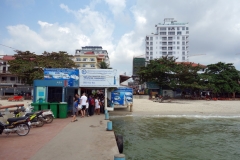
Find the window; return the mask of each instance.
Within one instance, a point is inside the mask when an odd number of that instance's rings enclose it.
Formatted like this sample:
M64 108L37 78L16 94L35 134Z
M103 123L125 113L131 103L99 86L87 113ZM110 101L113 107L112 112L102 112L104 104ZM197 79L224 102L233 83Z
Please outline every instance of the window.
M87 58L83 58L83 61L87 61Z
M78 66L76 67L81 67L81 65L79 64L75 64Z
M173 48L172 47L168 47L168 50L172 50Z
M181 38L178 36L177 39L178 40Z
M185 40L185 37L183 35L182 40Z
M168 40L173 40L173 37L168 37Z
M175 35L175 32L168 32L168 35Z
M91 67L95 67L95 64L91 64Z
M15 77L10 77L10 81L15 81Z
M185 47L182 47L182 50L185 50Z
M166 35L166 32L160 32L160 35Z
M146 47L146 50L149 50L149 47Z
M180 48L178 45L177 47L178 51Z
M167 37L162 37L162 40L167 40Z
M149 55L149 52L146 52L146 55Z
M153 50L153 47L150 47L150 50Z
M153 45L153 42L150 42L150 45Z
M188 27L186 27L186 30L188 30Z
M185 60L185 57L182 57L182 60Z
M178 30L177 35L181 35L181 31L179 31Z
M146 57L147 60L149 60L149 57Z
M76 58L76 61L81 61L81 58Z
M153 37L150 37L150 40L153 40Z
M150 60L154 59L152 58L154 57L150 57Z
M179 26L178 28L177 26L177 30L180 30Z
M183 50L182 55L185 55L185 52Z
M146 37L146 40L149 40L149 37Z
M182 27L182 30L185 30L185 27Z
M162 42L162 45L167 45L167 42Z
M162 52L162 55L167 55L167 52Z
M185 45L185 42L182 42L182 45Z
M186 31L186 34L189 34L189 31Z
M150 52L150 55L153 55L153 52Z
M167 47L162 47L162 50L167 50Z
M83 64L83 67L86 67L86 64Z
M160 27L160 30L166 30L166 27Z
M179 40L178 42L177 40L177 44L180 44Z
M172 45L174 43L172 42L168 42L168 45Z
M145 43L148 45L149 45L149 42Z
M172 55L172 52L168 52L168 55Z
M95 61L94 58L89 59L92 61Z

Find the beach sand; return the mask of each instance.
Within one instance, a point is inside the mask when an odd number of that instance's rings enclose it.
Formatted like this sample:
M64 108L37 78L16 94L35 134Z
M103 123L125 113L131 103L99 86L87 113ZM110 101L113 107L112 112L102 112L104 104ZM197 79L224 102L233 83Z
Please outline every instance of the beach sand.
M0 100L0 105L1 103L0 107L1 109L1 106L16 105L16 106L20 104L24 104L25 107L27 107L29 103L30 105L32 102L32 100L28 100L18 101L12 101L4 100ZM13 110L17 108L9 108L9 110ZM4 109L0 110L0 111L4 111L6 109Z
M215 101L209 100L211 101L203 100L180 100L174 99L170 102L167 100L162 103L156 102L151 101L153 100L143 99L134 99L133 104L133 112L130 112L130 109L125 107L119 106L120 107L115 106L114 111L109 114L114 115L119 115L117 114L132 115L130 114L138 115L196 115L219 116L239 116L240 118L240 101L238 100L230 100L220 101L222 100ZM24 104L25 107L32 102L31 100L27 100L16 102L10 102L6 100L0 100L0 104L2 104L2 106L11 105Z
M211 100L210 101L204 100L174 100L174 99L169 102L167 100L162 103L156 102L146 99L134 99L133 104L133 112L130 112L129 108L117 107L115 107L115 111L110 114L114 115L123 114L132 115L130 114L137 115L187 115L198 116L196 115L203 116L235 116L240 117L240 101L236 100L215 101Z

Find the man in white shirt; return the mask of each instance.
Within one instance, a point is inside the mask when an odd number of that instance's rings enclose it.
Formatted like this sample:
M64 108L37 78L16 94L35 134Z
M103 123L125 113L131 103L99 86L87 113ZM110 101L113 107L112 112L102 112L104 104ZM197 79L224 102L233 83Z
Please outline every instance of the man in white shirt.
M87 96L86 98L85 93L83 93L80 99L81 99L81 102L80 103L82 107L81 112L81 117L84 117L85 115L86 106L87 102Z

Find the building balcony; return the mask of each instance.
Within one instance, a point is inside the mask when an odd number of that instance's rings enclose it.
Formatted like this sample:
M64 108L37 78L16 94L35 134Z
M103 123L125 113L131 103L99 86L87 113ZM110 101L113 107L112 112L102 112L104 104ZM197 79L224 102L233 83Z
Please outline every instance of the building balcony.
M12 74L8 71L4 70L0 70L0 74Z

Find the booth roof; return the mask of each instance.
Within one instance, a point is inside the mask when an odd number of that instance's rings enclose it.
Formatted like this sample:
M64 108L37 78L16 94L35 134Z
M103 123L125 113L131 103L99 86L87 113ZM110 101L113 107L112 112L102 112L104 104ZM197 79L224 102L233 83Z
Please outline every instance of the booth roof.
M121 83L125 81L126 81L131 78L131 77L124 75L120 75L120 83Z

